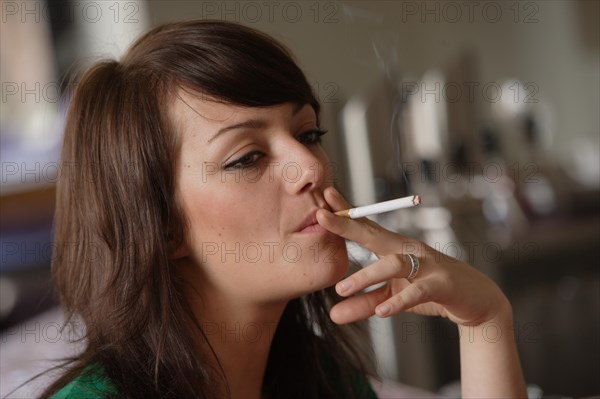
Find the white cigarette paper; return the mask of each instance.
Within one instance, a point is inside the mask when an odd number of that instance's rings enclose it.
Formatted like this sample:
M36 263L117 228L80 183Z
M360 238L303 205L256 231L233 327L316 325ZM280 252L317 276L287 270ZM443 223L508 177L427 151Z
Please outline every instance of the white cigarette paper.
M359 218L391 211L399 209L411 207L419 205L421 202L420 196L416 195L406 197L387 201L369 205L335 212L336 215L353 219Z

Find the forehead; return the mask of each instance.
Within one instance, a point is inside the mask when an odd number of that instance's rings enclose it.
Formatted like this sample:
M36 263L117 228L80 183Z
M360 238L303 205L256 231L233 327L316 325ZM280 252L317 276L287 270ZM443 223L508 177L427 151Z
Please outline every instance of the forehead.
M190 123L200 123L215 126L247 117L251 115L256 115L257 109L222 102L212 97L199 93L190 92L186 90L179 90L174 97L174 101L170 105L170 113L175 121L179 126L184 127Z
M261 119L267 122L274 121L279 118L290 118L294 117L316 119L316 113L310 104L299 104L287 103L266 107L251 107L223 102L213 97L196 92L181 89L176 94L170 105L169 113L178 131L185 132L194 131L194 135L199 129L203 131L215 131L223 127L249 120Z

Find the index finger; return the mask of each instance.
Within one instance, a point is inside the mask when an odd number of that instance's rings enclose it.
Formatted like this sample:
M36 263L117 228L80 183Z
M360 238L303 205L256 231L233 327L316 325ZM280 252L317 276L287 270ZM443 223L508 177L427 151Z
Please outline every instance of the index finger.
M317 212L316 216L319 224L328 230L349 240L356 242L375 253L381 255L385 255L398 252L399 248L403 241L407 239L398 234L390 232L367 218L363 218L355 220L343 217L337 216L327 210L323 209ZM350 206L336 190L329 188L325 191L325 199L330 205L332 209L337 210L348 209Z

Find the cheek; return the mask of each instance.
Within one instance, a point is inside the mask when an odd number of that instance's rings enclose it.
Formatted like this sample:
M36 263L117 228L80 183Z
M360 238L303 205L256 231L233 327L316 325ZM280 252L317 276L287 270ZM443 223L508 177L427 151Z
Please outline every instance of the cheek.
M181 199L190 224L190 249L202 279L195 275L190 277L198 281L202 281L232 295L264 300L275 300L297 297L333 285L343 277L347 270L348 262L345 241L341 237L330 235L316 239L312 237L292 238L281 235L280 226L281 212L281 194L272 181L248 183L221 182L219 177L205 183L198 177L189 177L182 184Z
M261 190L253 185L231 183L207 182L201 187L185 192L185 210L190 221L190 232L192 245L197 247L202 243L210 242L219 243L247 242L249 237L256 238L274 233L264 225L275 223L277 210L265 206L273 203L273 199L268 198L268 190Z

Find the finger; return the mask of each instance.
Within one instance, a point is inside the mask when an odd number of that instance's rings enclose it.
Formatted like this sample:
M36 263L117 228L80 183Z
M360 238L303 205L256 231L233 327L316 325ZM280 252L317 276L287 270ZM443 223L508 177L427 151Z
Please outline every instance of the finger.
M441 285L438 280L432 279L415 282L407 286L407 287L397 294L392 296L384 302L378 305L375 310L376 314L381 317L386 317L411 308L424 303L432 301L435 299L436 292L441 290Z
M329 211L324 209L319 209L316 214L317 220L320 225L329 231L335 234L355 242L379 255L384 255L401 252L408 252L413 253L418 250L417 245L410 240L398 234L390 232L372 221L365 218L355 220L335 215ZM412 247L404 250L405 245Z
M327 187L324 191L324 197L326 201L334 211L344 210L352 208L352 205L342 196L340 192L333 187Z
M406 254L394 254L382 257L381 259L367 266L341 281L336 284L336 290L339 295L343 296L347 296L370 286L387 280L393 278L406 278L410 273L412 269L412 263Z
M330 311L330 318L337 324L344 324L366 319L374 314L376 306L390 297L390 290L388 285L386 285L377 289L364 294L352 297L336 304Z
M400 252L418 253L418 245L407 238L395 233L390 232L371 220L366 218L361 218L355 220L343 217L339 217L326 210L317 212L317 222L330 231L347 239L354 241L379 255L384 255L399 252L399 240L406 245L406 251L400 248ZM324 195L325 199L334 211L349 209L353 207L334 187L327 187L324 191Z

